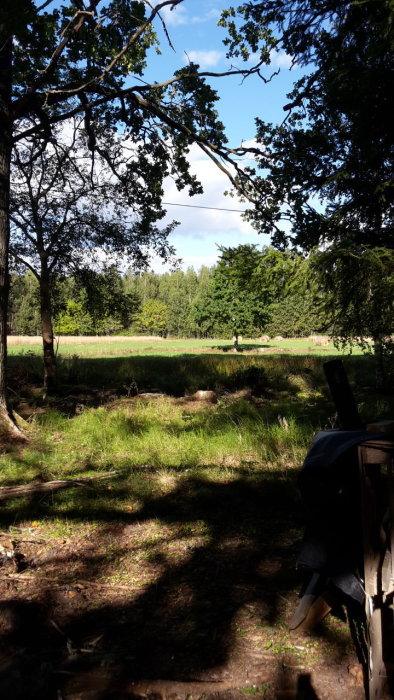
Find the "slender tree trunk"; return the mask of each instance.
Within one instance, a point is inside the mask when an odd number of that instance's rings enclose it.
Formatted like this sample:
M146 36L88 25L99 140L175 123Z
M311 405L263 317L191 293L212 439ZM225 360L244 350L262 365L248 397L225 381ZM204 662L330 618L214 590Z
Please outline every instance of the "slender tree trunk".
M374 348L375 368L375 377L376 389L379 391L383 390L385 379L383 348L382 341L380 337L373 337Z
M56 373L56 362L54 348L54 338L52 316L52 307L50 289L50 276L48 270L47 262L46 258L41 258L41 274L39 282L40 292L40 299L41 321L43 345L44 375L44 388L45 394L51 393L55 385Z
M12 415L7 402L6 364L7 360L7 323L9 284L8 261L9 237L9 211L10 177L11 144L12 136L11 105L12 46L12 41L5 25L1 23L0 28L0 426L8 432L19 433L13 421Z
M238 352L239 350L239 342L238 344L239 334L236 332L234 332L233 339L233 348L235 352Z

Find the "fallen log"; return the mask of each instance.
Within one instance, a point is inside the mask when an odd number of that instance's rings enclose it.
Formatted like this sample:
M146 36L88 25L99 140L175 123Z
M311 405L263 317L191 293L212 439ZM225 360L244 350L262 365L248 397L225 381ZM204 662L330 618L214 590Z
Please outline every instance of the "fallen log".
M76 479L56 480L45 482L32 482L25 485L6 487L0 487L0 501L22 496L29 494L51 492L63 489L78 487L89 487L93 481L110 478L120 473L119 469L108 472L99 474L89 477L84 477Z

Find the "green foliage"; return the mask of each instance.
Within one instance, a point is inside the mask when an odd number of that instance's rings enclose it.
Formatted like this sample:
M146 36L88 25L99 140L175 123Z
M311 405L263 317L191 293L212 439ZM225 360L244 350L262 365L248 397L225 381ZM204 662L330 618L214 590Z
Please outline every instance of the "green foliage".
M92 330L92 320L89 314L85 310L82 301L68 300L64 311L59 313L59 314L55 320L55 332L60 335L76 335L89 334Z
M213 327L215 321L219 321L236 336L240 334L252 335L266 323L267 319L266 301L263 296L260 289L256 289L254 279L261 254L254 245L243 245L236 248L221 248L221 254L218 264L213 272L211 283L195 308L194 314L196 322L203 324L208 328Z
M231 337L235 328L225 313L218 314L216 299L229 298L229 285L221 292L222 278L214 269L202 268L198 273L191 269L184 271L178 270L160 275L152 272L134 273L130 270L124 277L112 266L100 272L82 268L72 277L54 276L52 287L52 305L55 317L66 311L67 302L71 299L82 304L88 324L77 333L103 335L131 332L165 333L175 337ZM326 312L323 321L320 317L321 291L317 291L315 278L307 261L295 254L265 248L248 257L247 282L252 287L253 295L247 298L248 306L243 311L246 321L243 334L259 335L262 325L258 326L254 306L257 298L258 307L264 314L258 318L259 323L265 318L264 331L271 335L300 336L327 329ZM37 281L29 272L25 277L14 275L11 293L13 333L36 334L39 327ZM165 328L133 323L142 304L152 300L162 302L167 307ZM243 261L240 255L239 275L231 283L237 285L237 294L243 299ZM211 290L217 284L214 298ZM27 324L21 321L27 313Z
M101 335L115 334L129 327L133 318L140 306L140 300L136 293L125 291L124 281L114 264L99 273L85 268L80 271L77 278L85 292L85 307L92 319L92 323L95 334Z
M359 246L345 248L331 248L326 251L315 251L309 261L311 273L315 275L316 283L322 288L321 301L322 311L330 322L335 336L343 343L353 339L363 344L368 336L389 343L394 332L394 250L383 248L370 248Z
M39 335L41 331L41 322L39 310L39 294L38 283L33 274L29 270L24 277L15 274L11 275L9 315L9 322L8 324L10 332L15 335Z
M139 331L153 334L162 335L166 335L168 322L169 310L166 304L157 299L149 299L143 303L140 312L137 313L135 317L135 325Z
M386 0L322 4L317 6L312 2L299 3L289 0L282 1L245 3L240 10L248 22L237 38L239 42L248 41L250 24L259 30L269 25L278 29L278 47L285 50L300 64L309 64L310 71L294 85L287 107L289 117L283 125L277 126L257 120L257 141L263 145L258 165L265 171L260 180L260 203L249 217L263 233L271 233L274 226L274 243L281 246L289 238L298 245L309 249L324 240L344 244L362 244L376 247L393 245L393 203L391 114L392 106L393 36L387 29L393 18L393 5Z
M294 63L309 69L294 85L285 109L288 113L287 119L279 126L257 119L257 142L262 146L258 164L262 174L257 176L261 201L247 216L260 232L270 234L274 231L273 244L282 248L290 242L307 250L324 245L323 252L314 256L313 267L320 305L336 336L344 342L372 336L382 341L393 334L392 309L392 250L394 246L394 196L392 135L394 48L393 32L394 6L390 0L367 0L363 2L298 2L294 0L253 0L241 5L238 12L244 24L235 23L235 12L225 13L221 23L228 28L230 53L246 58L249 51L261 50L262 61L269 61L269 51L274 46L292 56Z
M0 179L0 201L5 202L0 229L1 270L7 270L9 248L14 262L34 271L40 283L42 326L44 335L45 384L54 382L55 372L50 288L55 276L80 268L88 259L91 266L96 267L109 255L128 259L135 269L146 269L153 253L167 261L175 253L167 238L177 222L173 222L160 229L156 224L166 215L162 205L163 181L171 175L179 190L187 188L190 195L202 192L202 186L191 172L187 155L191 144L197 142L218 155L226 142L223 124L219 121L215 106L218 97L194 64L183 67L160 86L143 78L150 49L158 47L154 24L163 25L159 10L174 9L174 2L167 0L155 6L138 0L105 0L91 5L67 0L37 4L31 0L22 0L13 7L0 6L0 51L4 80L0 81L0 151L7 156L3 160L4 171ZM101 308L93 322L97 332L115 332L130 323L132 314L125 311ZM61 328L80 327L76 310L70 308L59 315ZM1 280L2 324L7 313L7 287L4 274ZM6 404L5 367L1 367L1 401ZM4 365L6 353L1 352L0 358ZM9 189L9 171L13 183Z
M167 304L168 308L168 318L167 327L169 335L189 337L196 334L196 329L191 316L191 306L200 286L201 274L197 274L191 267L185 272L178 270L160 276L158 292L158 298Z
M265 326L265 332L272 337L278 335L291 338L300 337L307 337L312 334L321 332L323 330L327 331L327 326L323 327L323 322L320 313L314 305L314 298L310 295L302 296L298 294L290 294L285 297L271 304L269 310L271 319Z

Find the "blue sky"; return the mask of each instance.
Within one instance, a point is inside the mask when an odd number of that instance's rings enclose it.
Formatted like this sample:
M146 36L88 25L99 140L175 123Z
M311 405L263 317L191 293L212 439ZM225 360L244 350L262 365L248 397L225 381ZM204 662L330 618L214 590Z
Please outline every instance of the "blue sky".
M230 5L229 0L187 0L172 11L165 9L164 18L175 52L169 47L164 35L159 36L164 51L161 56L152 55L149 65L148 79L160 81L166 79L179 67L187 64L189 59L200 64L202 70L220 72L229 68L231 63L226 57L226 48L222 42L226 31L216 25L221 11ZM217 107L221 119L224 123L231 147L254 138L254 120L256 115L265 121L280 122L284 115L282 106L294 80L300 78L297 69L289 70L290 58L280 53L272 56L272 66L265 68L267 77L280 67L280 73L267 85L254 75L243 82L241 77L209 78L211 85L218 91L220 98ZM213 265L218 256L217 245L234 246L243 243L267 244L270 239L258 236L237 212L216 211L167 205L167 220L175 219L180 222L171 239L185 267L192 265L197 268L202 264ZM184 192L179 192L171 181L166 182L164 202L231 209L244 209L245 205L238 202L236 198L224 197L223 192L229 188L228 181L197 147L191 149L190 158L192 169L199 177L204 187L204 194L191 198ZM154 269L160 272L160 265L155 262Z

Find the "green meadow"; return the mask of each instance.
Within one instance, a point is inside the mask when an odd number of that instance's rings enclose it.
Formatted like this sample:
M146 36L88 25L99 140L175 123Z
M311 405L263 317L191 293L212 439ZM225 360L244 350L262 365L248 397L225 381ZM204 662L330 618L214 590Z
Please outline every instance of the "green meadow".
M163 338L156 336L146 337L130 337L125 336L103 337L88 336L76 337L63 336L57 339L57 351L60 356L77 355L88 357L135 355L170 355L227 352L232 350L231 340L215 339L201 339ZM339 352L328 338L322 336L322 341L317 337L262 341L255 339L247 339L240 341L241 351L248 353L256 353L260 347L268 354L280 354L284 353L297 354L329 355L348 354L344 352ZM26 353L32 353L40 356L42 341L40 336L11 336L9 340L8 351L11 356ZM358 347L354 347L353 354L362 354Z
M335 412L324 379L323 362L338 355L332 345L317 346L309 339L274 341L265 344L248 341L241 344L242 352L234 353L228 341L161 339L106 340L94 342L90 337L86 342L60 344L58 358L58 392L43 401L40 384L42 370L41 345L10 345L9 361L11 385L10 392L14 410L22 417L29 440L27 447L5 450L0 478L3 484L25 482L40 477L44 471L54 478L82 476L109 469L136 470L147 467L175 470L178 475L183 469L226 470L248 467L254 475L263 468L293 470L298 468L315 431L335 426ZM344 362L356 395L360 412L365 420L391 415L390 398L375 395L373 389L374 376L371 358L360 355L344 356ZM215 391L216 403L193 401L193 394L199 390Z
M253 342L243 343L243 353L232 353L229 341L140 340L60 345L58 357L58 391L46 400L42 399L40 346L10 346L10 394L29 441L3 445L0 479L1 487L29 484L34 488L17 498L2 498L0 538L5 549L12 540L18 556L0 580L5 601L39 601L40 609L62 629L51 643L64 664L64 635L92 651L79 659L79 668L90 670L110 663L116 647L117 660L129 665L129 654L142 665L146 647L165 637L170 657L176 660L175 678L192 673L198 660L201 678L213 664L235 665L238 687L246 685L241 667L248 653L253 651L249 674L258 689L262 684L256 664L262 658L273 679L279 660L291 656L296 668L313 669L325 664L353 663L354 649L346 622L330 617L310 640L293 639L285 624L295 607L303 575L295 565L303 531L304 515L297 488L298 471L315 432L335 426L335 411L325 383L322 362L337 356L333 346L312 346L311 340L281 341L258 353ZM363 419L393 417L392 398L375 394L373 366L370 357L355 355L343 358ZM41 483L68 479L71 487L42 493ZM157 650L151 674L171 674ZM33 652L47 659L48 647L41 641ZM211 390L210 401L197 399L199 390ZM21 658L30 653L28 643L22 643ZM98 638L97 649L91 650L89 640ZM67 673L60 686L67 690ZM144 619L140 634L133 633ZM268 679L263 688L273 687Z

